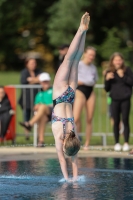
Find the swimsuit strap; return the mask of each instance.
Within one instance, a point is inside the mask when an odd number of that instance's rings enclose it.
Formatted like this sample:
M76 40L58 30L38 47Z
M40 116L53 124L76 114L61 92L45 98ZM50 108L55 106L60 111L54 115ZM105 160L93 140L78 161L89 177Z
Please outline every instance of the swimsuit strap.
M65 139L66 131L66 122L71 122L72 126L72 130L74 131L74 118L63 118L63 120L61 120L63 124L63 131L64 137Z
M70 121L72 125L72 129L74 132L74 118L69 118L67 119L69 123Z
M72 130L74 131L74 117L70 118L62 118L55 115L53 111L52 116L52 123L56 122L57 121L61 121L63 125L63 133L65 138L66 130L66 122L71 122L72 126Z
M66 130L66 124L64 120L62 121L63 125L63 132L65 138Z

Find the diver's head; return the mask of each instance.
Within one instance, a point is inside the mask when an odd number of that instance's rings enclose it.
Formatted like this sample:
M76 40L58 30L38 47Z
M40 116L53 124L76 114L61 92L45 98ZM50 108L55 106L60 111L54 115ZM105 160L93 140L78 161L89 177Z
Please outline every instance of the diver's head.
M68 134L67 132L65 139L64 138L63 149L64 153L68 156L73 156L77 154L80 148L80 142L78 138L76 137L75 132L71 130Z

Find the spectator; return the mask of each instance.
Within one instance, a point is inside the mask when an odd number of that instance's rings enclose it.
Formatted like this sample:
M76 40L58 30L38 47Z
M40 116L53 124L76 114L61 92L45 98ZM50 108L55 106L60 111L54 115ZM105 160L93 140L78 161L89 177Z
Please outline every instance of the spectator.
M108 94L107 97L108 112L108 115L110 119L110 123L113 128L114 122L112 114L112 100L110 96L110 94ZM124 133L124 125L122 121L120 121L119 128L119 133L123 135ZM109 69L107 69L103 71L103 76L105 76L108 70Z
M33 109L35 95L37 94L38 90L39 89L22 89L21 95L19 101L19 103L22 109L23 109L24 119L25 122L29 121L29 120L31 116L31 112ZM26 68L22 70L21 75L21 81L20 79L21 84L35 84L39 83L38 75L42 72L38 69L37 68L37 64L35 59L31 58L30 58L26 60ZM25 129L26 139L29 139L28 133Z
M121 147L123 151L128 151L129 149L129 145L128 145L130 129L129 122L130 103L130 99L132 94L133 78L133 74L130 68L125 66L124 59L122 55L120 53L116 52L111 56L109 64L109 69L106 74L105 77L105 91L110 92L110 96L112 99L112 104L111 108L112 110L112 115L114 123L113 127L114 129L115 143L114 150L117 151L121 151ZM119 130L120 118L120 114L122 114L122 119L124 126L124 136L125 142L123 146L123 149L119 143Z
M46 125L47 122L50 121L51 121L52 107L53 102L52 99L52 89L50 85L50 81L51 79L48 73L41 73L39 76L39 80L42 87L42 91L38 92L35 98L35 102L34 111L36 111L36 113L33 117L32 119L27 122L20 122L20 125L24 127L28 130L30 131L34 123L38 123L38 147L43 147L44 145L44 132Z
M0 138L4 138L6 134L7 129L11 119L12 115L13 113L14 115L14 111L13 111L9 100L7 95L6 94L4 90L4 87L2 86L0 86Z
M74 104L74 114L75 122L77 127L77 131L79 134L80 130L80 119L81 113L84 107L86 107L87 120L86 123L86 138L85 143L83 148L84 150L88 150L92 131L92 120L94 111L95 103L95 94L93 90L93 88L98 78L97 70L93 62L95 58L96 52L95 48L91 47L87 47L84 53L83 58L79 63L78 70L78 86L76 92L76 96Z
M56 68L56 72L63 61L66 54L68 50L69 46L68 44L64 44L60 46L59 49L59 53L58 62Z

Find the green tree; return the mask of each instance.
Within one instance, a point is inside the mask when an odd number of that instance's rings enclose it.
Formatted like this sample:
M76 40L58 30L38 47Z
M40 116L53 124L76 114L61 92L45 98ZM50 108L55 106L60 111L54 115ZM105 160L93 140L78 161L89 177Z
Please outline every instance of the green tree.
M46 11L48 7L52 4L54 0L45 1L43 0L32 0L34 1L26 0L17 1L19 0L13 0L10 2L7 0L0 0L0 67L5 66L9 68L13 68L17 69L18 67L18 56L25 52L30 50L41 51L47 55L48 39L46 32L47 18L48 20L49 15Z
M24 30L29 28L30 25L32 20L32 12L31 12L35 5L33 2L28 2L25 0L23 0L22 4L18 1L17 0L13 0L12 3L10 3L6 0L1 0L0 3L0 42L1 46L0 51L0 62L2 63L6 63L7 65L12 62L13 64L15 57L15 51L21 47L23 49L27 49L27 41L24 41L22 35L21 35Z
M123 51L129 59L129 53L132 52L133 46L133 36L132 15L132 11L131 7L133 7L133 1L131 0L127 1L123 0L108 1L108 0L99 1L95 0L72 0L74 1L69 0L65 1L66 0L59 0L57 3L53 4L49 10L50 15L47 32L49 37L50 44L56 47L62 43L70 43L73 36L78 27L80 18L85 11L89 11L91 18L90 28L87 34L86 44L98 46L98 58L100 62L108 57L110 53L123 49ZM108 49L108 51L105 50Z
M121 52L122 54L127 55L127 53L131 51L130 47L126 46L128 47L123 47L122 40L119 34L119 30L117 28L113 27L113 28L109 30L109 29L106 28L104 29L107 35L106 35L105 39L101 45L99 46L97 46L98 52L99 53L100 53L103 59L108 60L111 54L113 54L114 50L117 52Z
M16 0L12 0L10 3L9 0L0 0L0 69L2 65L16 69L18 68L18 60L19 55L27 51L37 51L42 52L45 60L51 60L51 55L48 50L52 47L57 48L57 46L63 43L70 43L78 27L80 18L85 11L89 11L91 18L90 28L87 33L87 37L86 44L98 46L98 54L99 62L104 59L105 59L105 55L101 54L100 47L113 43L115 39L119 38L121 40L120 44L120 48L125 48L129 47L132 51L133 47L133 37L132 14L133 0L124 1L126 0L118 0L112 1L104 0L100 1L96 0L51 0L45 1L47 0L22 0L20 1ZM117 28L119 34L115 37L109 34L113 27ZM132 52L129 57L133 59ZM113 41L111 41L110 37L114 37ZM108 32L106 32L104 28L107 28ZM116 47L116 44L112 44L112 46ZM115 47L113 51L116 51Z
M50 16L48 26L48 31L47 31L49 38L50 43L55 46L57 46L63 43L70 43L77 28L79 26L80 18L82 15L84 11L83 11L86 6L90 4L90 1L86 0L66 0L60 0L60 1L55 3L48 11L50 14Z

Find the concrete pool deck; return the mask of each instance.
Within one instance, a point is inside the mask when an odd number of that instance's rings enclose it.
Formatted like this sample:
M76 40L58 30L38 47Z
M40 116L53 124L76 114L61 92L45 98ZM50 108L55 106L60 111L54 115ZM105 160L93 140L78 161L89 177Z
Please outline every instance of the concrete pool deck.
M0 147L0 161L4 161L19 160L34 160L46 158L57 158L55 147L51 147L47 146L43 148L30 147L28 146L22 147L18 146L20 147ZM129 152L117 152L113 151L113 146L105 146L107 147L99 146L90 146L90 149L88 150L82 150L82 147L81 150L79 152L78 157L109 157L120 158L124 158L133 159L133 155L129 155Z

